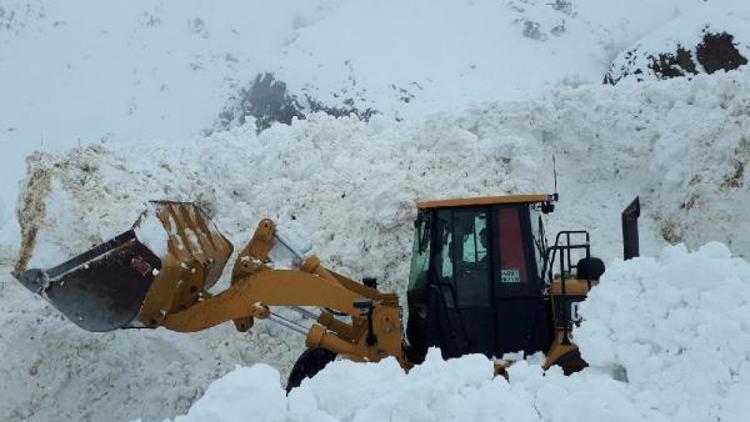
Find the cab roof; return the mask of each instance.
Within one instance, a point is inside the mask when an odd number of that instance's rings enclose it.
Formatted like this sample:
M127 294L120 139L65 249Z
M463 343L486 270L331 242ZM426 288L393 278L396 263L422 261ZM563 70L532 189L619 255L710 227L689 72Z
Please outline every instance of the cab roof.
M554 195L548 194L536 194L531 194L509 195L466 198L439 200L418 201L416 205L418 209L444 208L449 207L458 207L503 204L526 203L541 203L552 202L555 200Z

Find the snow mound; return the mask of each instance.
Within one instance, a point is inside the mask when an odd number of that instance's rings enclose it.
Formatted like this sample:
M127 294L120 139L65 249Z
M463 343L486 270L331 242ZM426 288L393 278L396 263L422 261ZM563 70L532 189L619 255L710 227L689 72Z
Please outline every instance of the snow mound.
M88 333L65 319L41 298L33 298L21 285L10 279L5 268L0 267L0 323L4 328L0 333L1 373L6 374L0 386L0 420L59 421L130 421L135 410L146 421L161 420L165 417L186 411L211 381L225 374L238 364L249 365L259 361L271 363L280 368L290 367L298 351L290 352L288 345L280 340L273 327L259 325L251 336L241 335L229 325L200 333L185 335L159 329L155 331L125 330L107 333Z
M377 116L367 124L356 119L313 114L308 120L274 126L258 135L252 122L212 137L174 144L153 143L130 146L90 146L62 154L40 153L29 158L29 176L19 210L25 233L37 233L26 247L30 266L51 266L130 227L148 199L196 200L238 248L248 240L261 217L277 219L282 227L312 241L314 251L332 268L353 277L376 276L384 290L404 293L407 279L415 200L545 190L552 187L551 154L556 153L562 202L548 223L550 233L558 229L585 228L592 230L593 253L609 260L620 255L619 213L639 193L643 209L641 228L643 254L656 253L667 242L684 242L692 247L714 240L726 242L739 256L750 256L750 223L745 210L750 194L744 168L750 160L750 147L744 136L750 129L750 76L745 71L683 79L554 91L542 98L523 102L486 104L458 114L439 114L423 119L399 123ZM208 330L198 337L137 332L103 335L80 332L48 307L29 308L30 293L15 285L2 290L2 314L19 329L2 335L12 337L0 368L9 374L1 416L18 409L35 409L40 418L61 407L52 394L14 394L29 388L28 368L35 362L27 353L38 341L19 342L17 333L31 330L45 345L36 359L69 366L72 389L98 384L118 367L101 366L101 374L86 371L91 359L78 356L69 334L75 330L78 341L95 343L101 360L118 361L124 350L133 355L159 341L168 350L185 338L184 355L155 353L126 371L133 388L115 390L135 406L144 406L143 417L153 418L185 412L190 401L178 396L165 397L163 404L153 399L164 392L160 385L137 378L156 367L161 372L173 362L185 360L169 378L189 377L191 385L204 385L237 363L268 362L285 373L304 346L302 340L269 323L259 322L250 336L238 335L229 325ZM79 404L96 416L114 411L111 402L92 395ZM195 373L193 366L206 350L224 350L209 359L217 370ZM44 386L55 382L55 373L41 371L30 380ZM72 415L81 409L77 405L63 406Z
M739 420L750 408L747 400L738 400L750 391L750 268L750 264L743 259L733 258L726 245L711 242L691 254L683 244L665 249L658 258L642 258L609 266L603 289L595 289L581 309L587 320L577 333L579 343L589 363L594 367L614 368L627 383L629 391L643 409L652 409L670 420Z
M732 4L720 3L689 11L638 41L635 45L618 55L605 76L605 82L615 84L624 78L629 77L639 81L664 79L683 76L691 77L701 73L713 73L719 70L732 70L747 64L747 57L750 57L750 32L746 24L750 18L750 7L746 4Z
M746 398L750 388L750 262L732 257L726 245L712 242L691 253L682 245L665 248L659 256L618 262L609 269L580 310L585 319L575 336L591 368L567 378L555 367L544 375L537 363L521 361L509 369L509 383L502 378L492 378L492 362L480 354L444 361L437 350L431 350L424 364L405 374L393 358L372 365L337 360L286 397L275 370L265 365L240 368L212 384L186 415L174 421L229 421L252 420L275 421L362 421L385 420L414 421L461 420L486 421L583 421L594 420L625 421L742 421L750 408Z
M20 222L25 238L18 265L46 267L109 238L130 226L148 199L163 199L198 202L238 247L248 240L255 224L265 216L304 230L312 239L315 252L333 266L356 277L377 276L385 280L385 287L399 291L406 276L415 200L421 199L487 195L552 190L551 156L556 153L562 198L554 227L584 227L593 231L595 253L608 258L620 255L619 212L638 193L644 205L644 247L653 251L666 241L694 246L713 240L723 241L743 256L750 254L750 239L738 234L750 230L743 205L750 196L744 168L750 160L750 147L745 136L750 127L750 109L746 101L750 88L750 73L737 73L636 85L601 86L555 91L537 100L483 105L458 114L440 114L401 124L378 116L368 123L352 118L334 118L320 113L290 126L278 125L257 135L252 122L227 132L178 144L145 144L123 147L90 146L63 154L38 153L29 158L29 175L20 208Z

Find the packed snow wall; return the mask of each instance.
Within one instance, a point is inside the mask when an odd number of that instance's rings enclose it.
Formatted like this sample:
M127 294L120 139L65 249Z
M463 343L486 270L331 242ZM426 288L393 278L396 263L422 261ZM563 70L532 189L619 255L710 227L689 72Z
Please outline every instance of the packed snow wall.
M177 140L232 126L249 114L257 117L258 128L317 110L365 117L374 112L395 120L419 118L433 112L459 110L478 102L530 98L555 87L600 83L614 59L615 70L626 66L612 78L647 69L639 62L632 68L620 58L635 47L646 56L674 53L675 41L691 50L703 25L711 24L711 31L728 31L744 55L746 2L739 0L683 0L604 2L597 0L478 0L467 2L412 1L407 7L398 0L373 2L365 0L286 0L278 2L227 0L217 10L198 0L186 0L172 4L157 0L121 3L116 6L85 1L57 2L53 0L3 0L0 11L0 89L9 100L0 103L1 192L0 204L0 263L9 261L16 251L19 237L12 210L23 173L23 157L35 150L56 151L103 141L122 145L154 138ZM275 90L271 85L253 83L270 72L285 85L281 99L268 98Z
M641 195L644 212L644 244L653 251L664 242L697 245L712 240L724 241L742 256L750 255L750 239L737 235L750 227L750 221L741 210L750 195L744 169L750 159L750 143L746 137L750 123L750 72L734 72L723 75L654 83L593 87L557 91L533 101L485 104L457 114L436 114L424 119L402 123L376 118L367 124L354 118L335 118L321 114L288 126L280 124L256 136L251 124L202 139L177 143L153 143L124 147L92 146L60 154L37 153L29 158L27 186L18 209L26 247L20 257L29 257L28 266L46 267L109 238L130 226L148 199L193 200L207 211L238 247L246 242L260 218L269 217L312 241L315 251L333 266L356 277L373 275L397 289L405 278L415 200L528 192L551 192L553 188L552 156L556 158L561 203L550 223L555 227L592 229L595 250L607 259L620 255L619 214L635 195Z
M566 378L558 367L542 372L539 355L509 367L509 382L501 377L492 378L493 362L480 354L444 361L437 350L430 351L425 363L405 373L393 358L374 364L336 361L286 396L276 371L263 364L237 369L212 384L186 415L174 419L182 422L212 420L224 422L250 420L277 421L379 421L392 420L416 422L437 421L652 421L744 421L750 408L746 398L750 390L750 264L743 259L733 258L724 244L710 243L691 253L683 245L666 247L658 256L617 262L602 278L580 310L585 319L575 336L591 367Z
M148 199L192 200L200 204L238 247L248 240L260 217L278 219L282 229L312 241L314 251L331 267L353 277L378 276L382 288L402 293L407 274L415 200L422 199L552 190L552 154L556 158L562 202L548 222L550 229L586 228L592 231L594 253L609 260L620 255L619 213L635 195L642 195L642 253L655 253L667 242L685 242L693 247L710 240L724 241L740 256L750 255L750 240L740 235L750 229L743 205L749 200L744 168L747 162L750 76L742 71L683 80L577 88L551 92L540 99L511 103L488 103L457 114L445 113L403 123L375 117L369 123L317 114L289 126L277 125L257 135L253 123L205 138L178 143L153 142L127 147L104 145L87 147L60 154L39 153L30 157L28 185L18 206L24 233L36 232L35 240L25 245L31 267L52 265L129 228ZM93 334L81 331L19 286L10 284L0 287L3 325L18 328L1 332L4 359L0 365L8 381L0 385L4 399L0 407L1 417L47 419L53 416L126 419L137 415L152 419L183 413L209 382L238 364L267 362L286 372L303 345L302 339L261 321L250 335L237 334L229 324L195 335L139 331Z

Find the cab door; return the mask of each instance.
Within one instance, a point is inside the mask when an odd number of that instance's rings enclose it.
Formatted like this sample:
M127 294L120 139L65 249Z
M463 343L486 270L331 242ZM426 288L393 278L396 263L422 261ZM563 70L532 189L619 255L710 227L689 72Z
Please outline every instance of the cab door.
M494 314L491 285L491 265L489 251L488 221L491 207L466 207L464 208L442 209L437 212L437 234L433 273L439 283L447 284L447 289L443 288L443 293L450 293L453 297L445 301L446 305L443 314L447 316L455 315L466 344L459 354L472 353L481 353L493 357L495 349L495 339ZM459 351L451 352L444 349L443 354L450 358Z

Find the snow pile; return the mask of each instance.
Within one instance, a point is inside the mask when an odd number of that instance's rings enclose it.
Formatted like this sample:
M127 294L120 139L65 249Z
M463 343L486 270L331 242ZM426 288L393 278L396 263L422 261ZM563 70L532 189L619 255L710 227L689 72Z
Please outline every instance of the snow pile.
M746 398L750 390L750 266L744 259L733 258L725 245L711 242L692 254L682 245L665 249L658 258L643 258L610 266L602 288L596 288L580 309L587 320L577 333L577 340L590 364L595 367L619 369L634 402L644 409L651 409L669 420L694 421L718 420L725 421L744 419L750 407Z
M145 144L124 147L92 146L62 154L40 153L29 158L30 175L21 210L23 227L38 234L28 248L31 266L49 266L129 228L148 199L190 200L201 205L238 249L250 238L256 223L266 215L313 244L313 251L334 269L355 278L377 276L383 289L403 293L407 279L415 200L422 199L552 190L551 154L556 153L562 202L548 223L550 233L557 229L586 228L592 230L593 253L609 259L620 255L619 213L639 193L644 213L641 223L642 253L656 253L666 241L696 246L711 240L725 241L739 256L750 256L750 222L744 209L750 195L743 170L750 157L745 135L750 129L750 75L743 71L694 78L560 90L526 102L485 104L458 114L442 114L398 123L379 116L366 124L355 119L316 115L288 126L277 125L257 136L253 122L225 133L177 144ZM10 339L0 369L9 374L0 415L13 415L17 409L35 409L40 418L62 408L73 416L83 408L95 416L127 410L99 395L85 396L79 404L60 403L53 394L30 388L29 382L53 386L59 375L52 371L27 372L36 360L70 368L70 390L82 391L111 377L126 376L129 384L108 384L117 401L145 407L140 416L154 418L183 413L191 400L165 391L160 384L141 376L145 373L202 387L237 363L266 362L285 372L304 346L302 339L261 320L247 337L236 333L229 324L193 336L137 331L102 335L81 332L48 307L37 304L29 310L30 296L21 286L10 285L1 290L3 315L15 329L0 334ZM101 362L116 362L126 355L141 355L139 349L155 350L123 372ZM91 345L99 352L97 372L88 371L90 356L80 356L72 339ZM42 344L35 359L28 355Z
M316 252L331 265L357 277L372 275L385 279L386 286L398 291L406 278L415 200L424 199L552 190L551 156L556 153L562 201L554 220L557 227L584 227L593 231L595 252L608 258L619 255L619 212L638 193L644 203L644 247L653 251L662 244L684 242L693 246L715 239L727 243L742 256L750 255L750 239L737 234L750 229L743 207L750 195L744 171L750 155L745 135L750 128L750 110L747 106L750 76L747 72L646 84L623 84L556 91L535 101L489 104L455 115L441 114L400 124L381 117L366 124L353 118L337 119L321 114L289 126L279 125L256 136L253 123L203 139L172 145L139 145L122 148L93 146L63 154L36 154L29 159L29 183L20 212L24 233L37 233L23 250L32 256L29 266L44 267L107 239L130 226L148 199L166 199L198 202L238 247L248 240L255 224L265 215L307 233Z
M502 378L492 378L492 362L479 354L443 362L437 350L432 350L424 364L405 374L393 358L374 365L337 360L286 397L275 370L262 364L238 369L212 384L186 415L174 421L228 421L251 420L276 421L361 421L384 420L415 421L460 420L487 421L603 421L742 421L750 408L746 398L750 390L750 263L739 258L732 258L727 247L713 242L691 253L682 245L665 248L657 258L641 258L612 265L580 310L585 319L575 336L591 368L567 378L555 367L544 375L536 362L521 361L509 369L510 384Z
M537 362L520 361L511 370L512 381L508 383L504 378L493 378L493 362L482 355L470 355L444 362L438 350L432 349L424 363L405 374L394 358L389 358L376 364L335 361L313 378L305 381L287 397L278 380L278 372L263 364L239 368L209 386L205 395L197 401L186 415L175 417L174 422L212 420L225 422L234 421L379 421L383 420L412 421L537 421L595 421L600 420L633 421L643 420L639 409L623 399L628 390L626 385L599 372L590 372L567 378L555 368L544 374Z
M136 413L148 421L156 420L185 411L203 392L208 383L225 374L238 364L249 365L260 361L272 363L279 368L290 367L299 350L290 351L288 344L277 339L278 333L272 327L256 324L252 335L240 335L230 323L205 332L187 335L163 330L124 330L108 333L88 333L64 318L41 298L34 298L19 284L6 275L9 269L0 267L0 327L0 353L3 357L0 367L4 377L0 385L0 420L128 421ZM300 338L298 347L303 347L304 340Z

